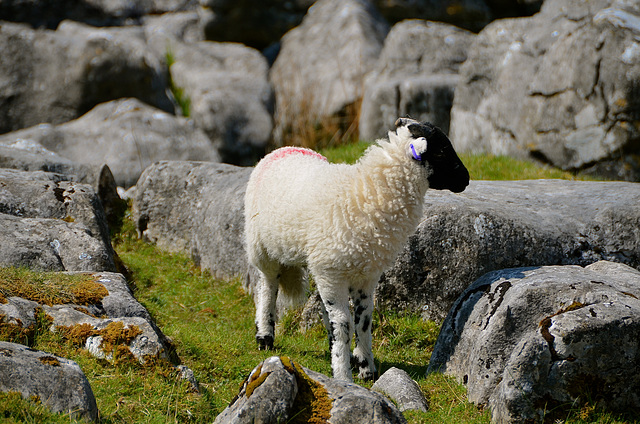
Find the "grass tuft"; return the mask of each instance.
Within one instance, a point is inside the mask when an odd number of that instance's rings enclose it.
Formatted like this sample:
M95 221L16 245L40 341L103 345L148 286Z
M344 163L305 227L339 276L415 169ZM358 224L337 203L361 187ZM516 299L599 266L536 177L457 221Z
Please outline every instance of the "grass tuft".
M167 47L167 50L165 54L165 61L167 66L168 72L167 72L169 81L168 82L170 91L174 98L177 104L180 109L181 115L185 117L189 117L191 110L191 101L190 97L186 94L184 89L176 85L171 76L170 68L175 62L175 56L171 48Z
M58 304L65 304L88 305L100 303L105 296L109 293L104 286L96 282L94 277L90 274L67 274L55 272L41 272L33 271L23 268L7 267L9 268L0 268L0 302L5 303L7 297L15 296L34 301L40 304L51 306Z

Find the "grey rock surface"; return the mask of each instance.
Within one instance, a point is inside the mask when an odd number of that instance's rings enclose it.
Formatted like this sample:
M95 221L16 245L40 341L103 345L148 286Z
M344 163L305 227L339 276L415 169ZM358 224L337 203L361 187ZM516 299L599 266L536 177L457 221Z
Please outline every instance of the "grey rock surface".
M41 125L13 132L0 137L6 144L20 140L39 144L49 150L78 163L97 165L107 164L114 175L116 181L119 186L127 187L134 185L143 170L152 163L162 159L220 161L220 156L206 135L189 120L169 114L133 98L125 98L98 105L90 111L77 119L58 125Z
M110 237L106 219L101 202L92 187L82 184L62 180L56 181L59 175L40 172L28 172L11 169L0 168L0 213L26 218L44 218L57 219L84 225L88 234L102 240L106 246L110 246Z
M640 11L635 3L613 0L583 3L566 0L545 2L539 14L529 18L508 19L495 21L482 30L469 50L469 58L462 67L451 113L451 137L456 148L463 152L485 152L537 159L566 170L584 169L631 181L640 181L639 140L640 132L635 124L640 112L637 102L637 85L640 78L640 46L638 42Z
M46 149L35 141L17 137L12 140L11 136L0 136L0 168L14 169L33 172L34 178L37 175L43 179L49 179L53 181L70 181L91 185L99 197L105 212L109 225L115 227L125 206L118 194L115 180L109 167L103 164L93 165L79 164Z
M384 273L376 293L378 305L383 308L403 310L408 309L421 313L424 318L440 321L446 316L454 302L470 283L489 271L513 267L574 264L584 266L602 259L621 262L640 270L640 184L624 182L594 182L551 180L528 180L524 181L472 181L467 189L461 194L430 190L426 193L423 219L392 267Z
M292 417L291 409L298 393L298 386L295 373L286 369L279 357L271 357L260 364L253 370L236 397L226 409L216 417L214 424L229 423L253 423L257 422L270 423L282 422Z
M319 0L309 11L301 24L287 33L282 39L280 52L270 71L270 78L276 94L275 128L274 139L278 146L301 126L312 125L323 118L333 117L363 96L362 88L365 74L373 69L388 31L388 24L371 3L363 0Z
M236 43L215 43L206 41L186 44L173 39L174 62L170 67L170 73L173 83L182 89L190 101L190 115L195 125L207 135L220 155L222 161L238 165L253 165L264 154L273 129L273 112L274 104L273 91L268 80L268 63L259 51ZM181 159L167 157L163 159Z
M428 403L418 384L413 380L407 372L395 367L390 367L373 385L371 390L379 392L390 398L398 407L401 412L409 410L428 411Z
M34 350L19 344L0 341L0 391L5 392L11 391L20 393L24 398L36 397L54 412L69 413L72 418L95 421L98 417L98 409L92 389L86 377L76 362L40 351Z
M24 24L4 23L0 29L0 54L11 59L0 62L0 128L1 133L46 123L57 124L77 118L98 104L122 97L134 97L164 110L173 111L173 105L165 93L166 81L166 70L161 67L161 63L146 47L144 32L141 28L95 28L70 21L61 22L56 31L44 29L33 29Z
M601 261L583 268L578 266L551 266L507 269L486 274L474 282L458 299L444 322L429 365L429 372L443 372L453 375L467 386L469 400L475 403L489 406L492 412L492 421L502 423L521 423L553 418L553 411L563 414L571 405L597 401L600 407L613 412L640 411L640 353L637 342L640 335L640 272L623 264Z
M168 251L180 251L189 253L203 269L207 269L217 278L229 278L247 273L247 264L243 241L244 217L244 192L252 168L235 167L230 165L201 162L163 161L148 167L138 181L134 203L134 215L139 235Z
M114 253L111 244L107 221L101 202L91 186L65 180L63 175L41 172L30 172L12 169L0 168L0 240L0 263L4 266L26 266L42 270L69 271L115 271Z
M374 68L365 78L364 87L364 94L359 122L360 138L367 140L374 140L385 136L389 128L393 128L396 119L401 116L408 116L420 121L429 121L447 133L449 129L450 111L453 101L455 87L459 79L457 75L460 67L467 57L467 51L475 38L475 34L447 24L420 20L407 20L394 25L384 41L384 45Z
M87 227L79 223L69 222L60 219L38 218L21 218L0 212L0 266L22 266L39 270L56 271L115 271L113 251L110 245L106 245L100 237L93 236L87 233Z
M272 357L267 359L253 370L243 385L236 399L216 418L215 423L276 423L295 418L301 419L300 414L305 414L310 419L338 424L358 422L377 423L406 423L404 417L391 401L379 394L354 384L333 379L303 367L286 357Z

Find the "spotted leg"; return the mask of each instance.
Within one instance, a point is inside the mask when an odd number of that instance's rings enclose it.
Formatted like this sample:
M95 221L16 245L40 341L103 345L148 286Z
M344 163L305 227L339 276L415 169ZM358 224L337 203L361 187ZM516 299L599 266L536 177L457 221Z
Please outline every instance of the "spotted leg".
M360 289L352 293L352 298L354 309L354 319L356 334L356 344L353 355L353 364L358 370L358 377L367 380L375 379L376 371L372 349L372 337L371 330L373 306L373 290L368 290Z
M278 284L277 275L266 274L261 272L261 276L259 285L256 312L256 341L260 350L273 349L274 345L275 317L276 315L276 302L278 290Z
M316 280L326 313L326 318L325 323L328 332L331 357L331 363L334 378L346 381L353 381L350 364L350 343L352 335L351 317L348 298L348 294L346 289L331 287L327 287L320 281Z

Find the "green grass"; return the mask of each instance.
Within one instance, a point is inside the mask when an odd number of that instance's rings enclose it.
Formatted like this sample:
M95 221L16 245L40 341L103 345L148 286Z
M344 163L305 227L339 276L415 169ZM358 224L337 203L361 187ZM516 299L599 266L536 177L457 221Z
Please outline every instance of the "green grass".
M201 385L201 394L194 393L186 382L180 380L171 364L161 362L145 366L127 361L114 364L95 358L60 334L47 332L48 322L44 317L28 339L29 346L77 361L89 379L98 403L101 423L210 423L236 395L243 381L257 364L271 355L286 355L302 365L330 376L331 370L325 331L320 324L303 333L299 326L300 311L289 312L278 326L275 352L258 351L254 339L254 306L251 297L243 291L240 279L218 280L199 270L188 256L163 252L156 247L137 239L131 216L127 215L119 232L114 235L113 244L118 254L130 271L135 296L149 311L162 331L172 339L181 362L193 370ZM428 399L430 409L427 413L409 412L405 415L410 423L490 423L490 414L467 401L465 388L449 377L439 374L424 376L439 329L437 323L421 320L418 316L378 311L374 315L373 329L374 355L380 373L393 366L406 370L416 380ZM570 174L539 167L534 164L500 157L463 156L462 159L475 179L576 178ZM0 421L11 423L69 423L69 416L52 414L42 405L11 394L0 394ZM565 423L589 423L618 424L626 421L598 410L592 405L584 405L567 411ZM332 161L354 162L369 144L358 143L321 151ZM371 383L355 380L369 388Z
M171 76L170 68L175 62L175 56L171 48L167 47L167 50L165 56L165 60L167 68L168 81L170 90L177 104L180 109L181 115L185 117L189 117L191 110L191 101L190 97L186 94L183 88L176 85Z
M531 161L520 160L505 156L501 156L481 154L460 154L459 156L470 172L471 179L478 180L515 180L540 179L594 180L594 177L565 171ZM341 163L354 163L365 151L371 144L367 142L361 141L357 143L343 145L319 150L320 153L327 157L330 162Z

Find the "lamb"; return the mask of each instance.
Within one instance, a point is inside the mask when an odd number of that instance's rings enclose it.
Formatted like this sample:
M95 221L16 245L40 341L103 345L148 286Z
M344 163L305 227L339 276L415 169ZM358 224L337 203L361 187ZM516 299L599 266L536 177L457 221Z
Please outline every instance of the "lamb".
M256 322L256 340L260 349L273 349L276 301L279 288L287 299L304 298L306 286L306 270L312 274L324 307L323 320L328 332L331 363L334 378L352 382L351 361L358 370L359 379L373 379L376 372L372 350L371 321L374 302L374 289L384 270L390 267L421 219L423 200L428 188L462 192L469 183L469 174L444 133L429 123L400 117L396 122L396 132L390 131L388 140L377 140L354 165L331 164L321 155L309 149L294 147L280 148L265 156L252 171L245 195L245 240L249 263L259 269L260 279L257 289ZM350 347L355 323L356 342L352 358ZM353 321L350 310L350 298L353 304Z

